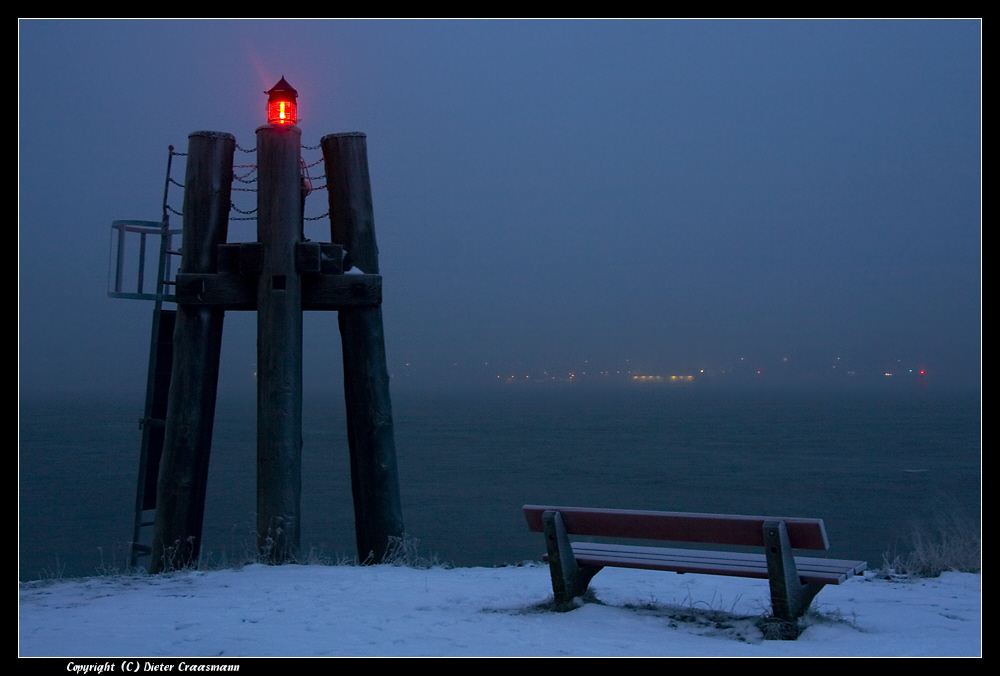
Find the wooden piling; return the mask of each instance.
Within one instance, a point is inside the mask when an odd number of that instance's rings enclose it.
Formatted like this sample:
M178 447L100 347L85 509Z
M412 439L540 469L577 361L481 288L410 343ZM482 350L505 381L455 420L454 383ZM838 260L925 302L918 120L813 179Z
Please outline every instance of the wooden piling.
M300 164L300 130L295 126L266 125L257 129L258 185L258 240L263 246L262 268L258 281L257 311L258 315L257 407L258 433L257 477L258 547L262 558L273 563L285 563L299 554L300 540L302 365L302 280L296 269L296 243L302 240L302 188Z
M174 358L168 398L164 443L157 487L157 502L150 571L155 573L196 564L200 552L209 460L216 399L224 313L222 309L178 303L174 334ZM183 214L183 239L180 272L215 273L217 268L217 245L226 242L235 145L235 138L229 133L201 131L189 135Z
M345 394L358 557L362 563L379 563L384 559L393 538L402 538L404 532L385 351L381 306L340 309L338 319L342 338ZM343 246L347 252L344 262L345 271L353 266L368 274L379 272L365 133L328 134L321 139L327 179L332 241Z

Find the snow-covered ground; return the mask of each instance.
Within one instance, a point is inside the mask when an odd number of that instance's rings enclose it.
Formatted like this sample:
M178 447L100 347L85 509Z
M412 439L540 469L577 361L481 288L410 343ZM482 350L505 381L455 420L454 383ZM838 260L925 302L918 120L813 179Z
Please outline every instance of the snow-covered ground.
M543 603L552 596L548 570L542 563L498 568L417 569L393 566L247 566L239 570L189 571L166 575L102 577L22 584L19 593L19 655L24 656L104 657L397 656L982 656L981 574L945 573L939 578L897 582L859 576L840 586L826 586L815 600L796 641L764 640L755 623L768 609L769 595L766 581L605 568L591 583L597 600L564 614L548 610Z

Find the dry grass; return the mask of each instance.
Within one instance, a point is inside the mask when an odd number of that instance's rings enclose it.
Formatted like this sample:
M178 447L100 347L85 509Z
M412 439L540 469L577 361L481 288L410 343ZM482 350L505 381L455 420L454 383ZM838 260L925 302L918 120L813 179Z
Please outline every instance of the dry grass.
M404 534L400 537L389 536L389 546L381 562L383 564L420 569L428 569L436 567L450 568L450 564L445 564L439 561L437 555L433 555L429 558L420 556L418 552L419 539Z
M981 532L974 529L970 524L970 520L955 512L946 517L939 517L932 529L915 529L911 536L911 551L903 555L887 552L883 554L883 565L876 573L889 578L926 577L936 577L946 571L981 573L982 543Z

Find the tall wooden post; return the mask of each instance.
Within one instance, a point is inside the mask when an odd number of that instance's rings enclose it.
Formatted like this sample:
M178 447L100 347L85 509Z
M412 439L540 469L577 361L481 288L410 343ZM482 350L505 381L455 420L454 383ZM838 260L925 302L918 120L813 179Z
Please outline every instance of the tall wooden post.
M404 533L385 352L381 305L340 309L338 319L342 338L345 392L357 545L359 562L378 563L382 561L390 545L390 538L401 538ZM326 171L330 210L332 242L342 245L347 252L344 262L345 270L353 266L368 274L379 273L365 133L361 133L330 134L321 139Z
M302 284L296 265L296 244L302 239L302 188L300 164L300 129L290 125L266 125L257 129L258 185L258 240L263 248L262 265L257 287L258 341L257 382L258 404L258 453L257 460L258 508L258 545L261 555L270 562L281 563L297 556L300 544L302 364Z
M174 338L174 356L166 419L164 444L157 487L157 503L150 569L153 573L190 565L197 561L201 544L208 469L216 399L224 313L222 308L178 302ZM183 214L183 252L180 273L216 273L218 260L217 245L226 242L235 145L235 138L229 133L201 131L189 135Z

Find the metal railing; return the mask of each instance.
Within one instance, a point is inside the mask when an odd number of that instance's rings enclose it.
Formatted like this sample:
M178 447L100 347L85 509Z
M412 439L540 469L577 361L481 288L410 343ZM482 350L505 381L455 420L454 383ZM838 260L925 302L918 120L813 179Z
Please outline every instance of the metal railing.
M117 220L112 222L110 265L108 291L108 297L173 302L174 294L167 291L168 287L172 286L170 256L180 255L180 251L171 248L173 237L182 233L181 229L170 229L169 220L165 218L162 222L131 220ZM150 236L160 237L156 276L152 281L154 290L148 292L147 265L147 241ZM131 260L137 261L137 267L131 271L126 268ZM134 288L128 278L134 279Z

